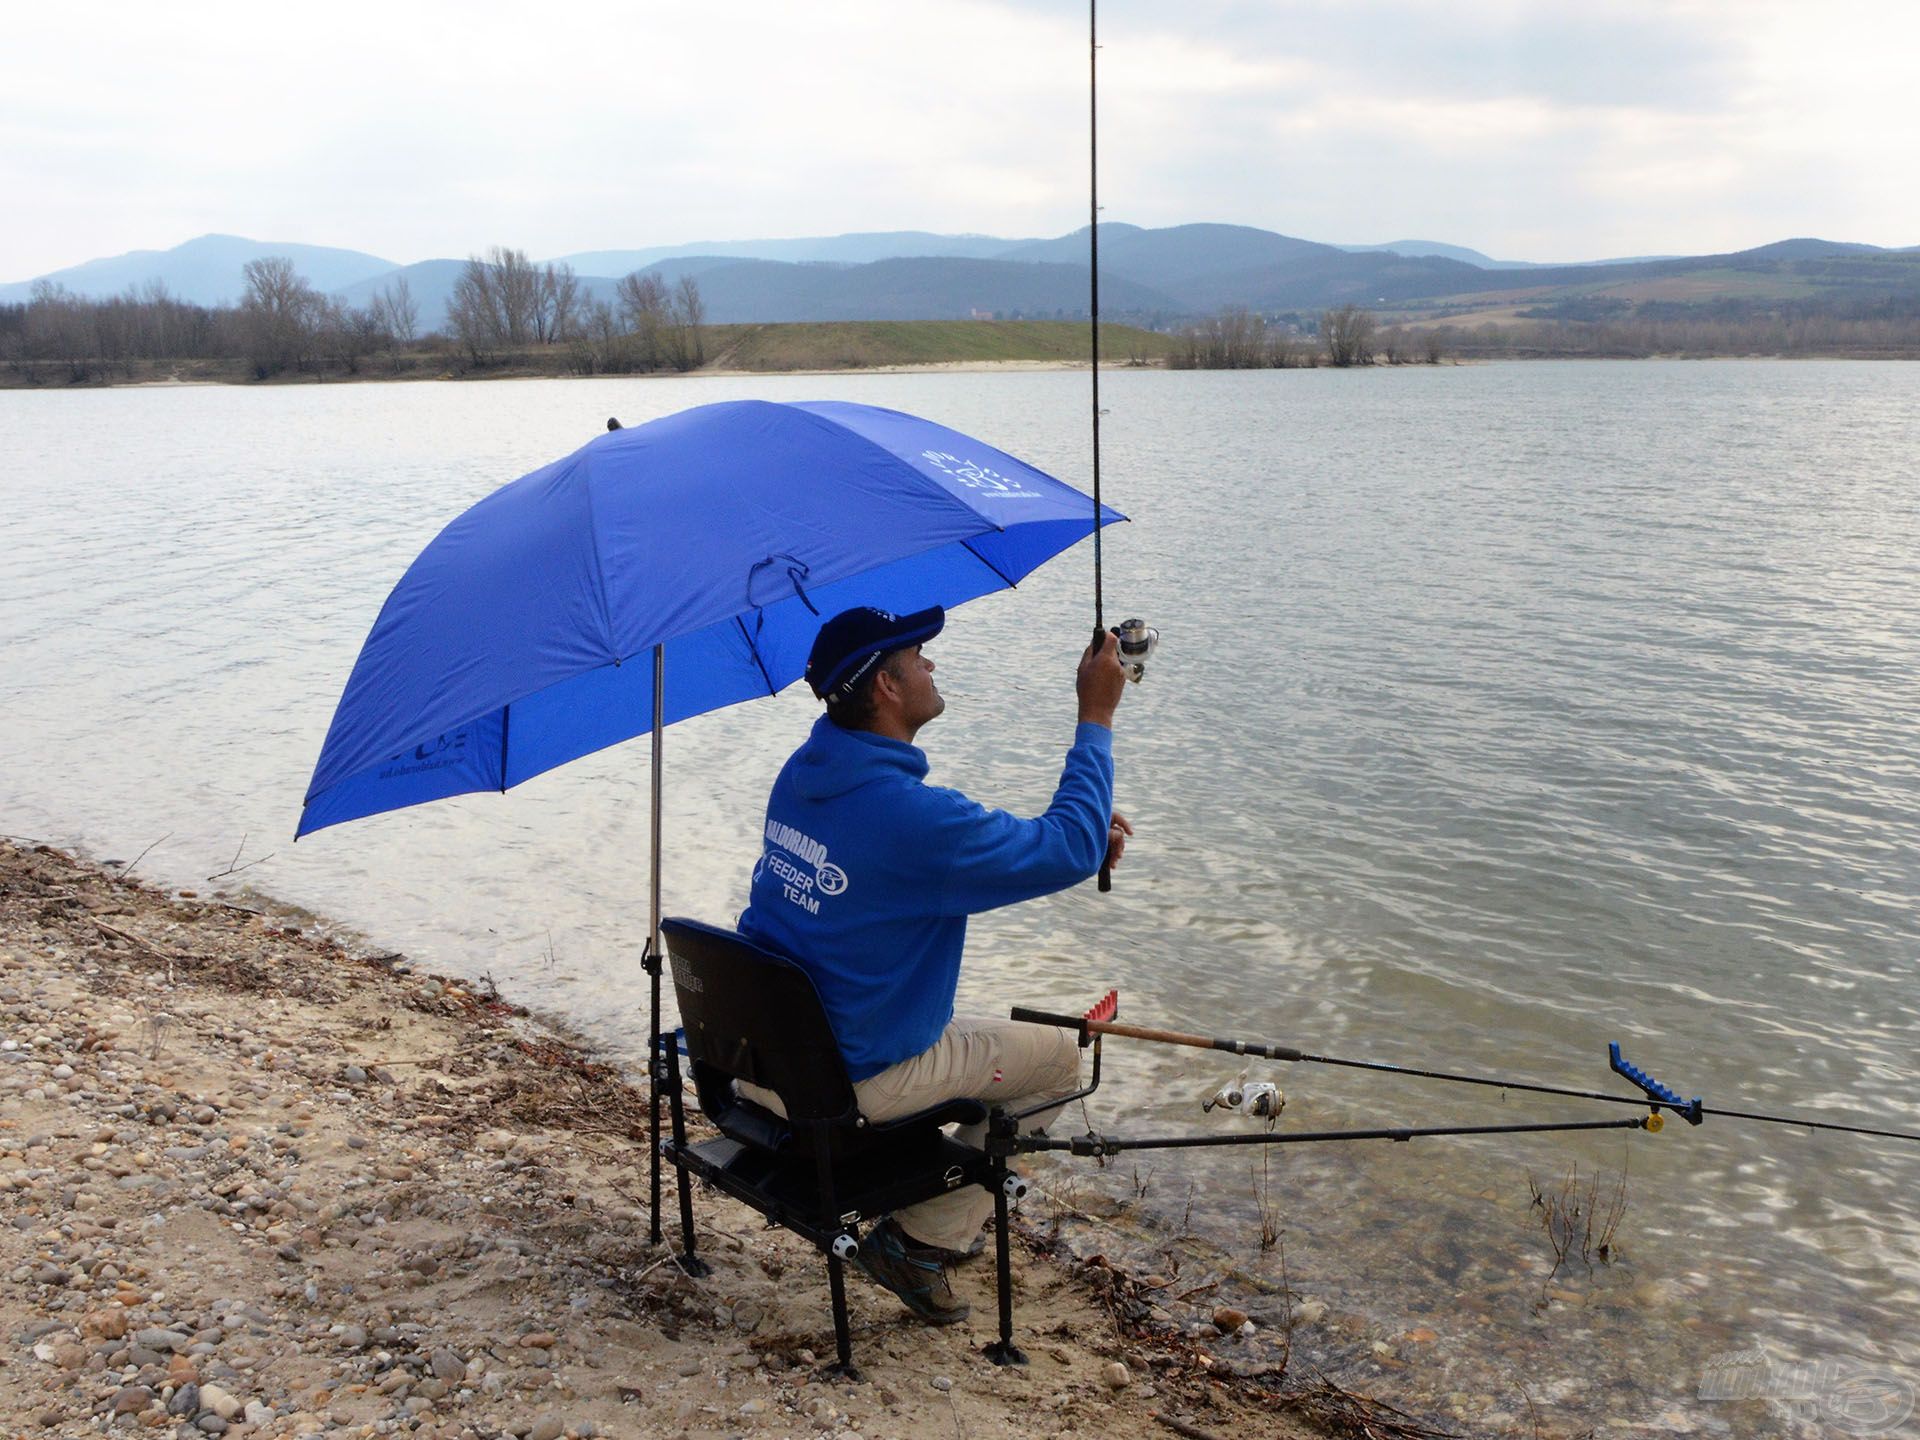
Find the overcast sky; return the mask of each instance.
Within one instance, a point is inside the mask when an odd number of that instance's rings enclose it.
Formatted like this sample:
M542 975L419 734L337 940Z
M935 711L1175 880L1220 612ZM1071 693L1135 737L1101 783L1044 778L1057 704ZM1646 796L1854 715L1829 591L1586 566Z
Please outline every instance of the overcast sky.
M896 228L1047 237L1086 221L1086 8L1072 0L726 0L711 3L437 4L410 0L320 5L143 1L13 9L0 42L0 279L22 279L88 258L171 245L209 231L359 248L401 263L510 243L543 257L590 249ZM1730 250L1794 235L1920 245L1920 186L1914 185L1920 6L1911 0L1583 0L1323 0L1104 0L1101 11L1101 185L1106 218L1153 226L1203 220L1245 223L1324 242L1444 239L1504 258L1550 260Z

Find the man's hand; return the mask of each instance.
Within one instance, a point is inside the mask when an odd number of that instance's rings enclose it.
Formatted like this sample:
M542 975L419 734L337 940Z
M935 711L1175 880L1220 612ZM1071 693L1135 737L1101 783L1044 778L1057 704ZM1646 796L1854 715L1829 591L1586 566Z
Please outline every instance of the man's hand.
M1102 631L1097 647L1091 643L1080 659L1076 680L1079 707L1078 720L1083 723L1095 723L1111 728L1115 710L1126 687L1126 673L1119 661L1118 637L1110 631Z
M1135 833L1133 827L1125 816L1116 811L1112 816L1109 834L1109 842L1104 867L1110 870L1118 866L1125 849L1127 839Z

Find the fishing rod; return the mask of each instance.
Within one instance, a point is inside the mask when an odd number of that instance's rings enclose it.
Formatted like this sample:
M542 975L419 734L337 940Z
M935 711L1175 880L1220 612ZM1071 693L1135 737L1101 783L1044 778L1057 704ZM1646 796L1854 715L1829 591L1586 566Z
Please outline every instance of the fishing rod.
M1116 1024L1118 991L1111 991L1081 1018L1015 1007L1013 1019L1078 1030L1081 1046L1092 1046L1092 1073L1087 1086L1065 1097L1050 1098L1020 1111L994 1111L984 1143L988 1153L1003 1156L1053 1150L1083 1157L1107 1157L1134 1150L1315 1143L1370 1140L1408 1142L1417 1138L1456 1137L1621 1129L1659 1131L1664 1123L1658 1111L1618 1120L1521 1122L1489 1125L1399 1126L1317 1131L1280 1131L1274 1128L1285 1100L1271 1084L1248 1085L1225 1100L1226 1091L1205 1106L1210 1110L1218 1102L1267 1118L1266 1130L1256 1133L1146 1137L1112 1136L1089 1130L1086 1134L1056 1138L1037 1130L1022 1135L1022 1121L1093 1094L1101 1084L1102 1040L1109 1034L1138 1038L1171 1038L1173 1042L1216 1048L1201 1037Z
M1310 1063L1493 1088L1648 1108L1650 1122L1660 1122L1663 1109L1697 1127L1707 1116L1920 1142L1920 1133L1818 1120L1799 1116L1707 1107L1700 1097L1685 1098L1624 1058L1618 1042L1609 1043L1609 1068L1642 1090L1638 1097L1503 1078L1318 1054L1276 1042L1208 1036L1117 1022L1118 991L1111 991L1081 1017L1015 1006L1012 1019L1076 1030L1084 1047L1093 1037L1106 1035L1293 1063ZM1642 1127L1657 1132L1662 1124L1651 1123Z
M1094 618L1092 645L1097 651L1104 642L1102 507L1101 497L1100 311L1098 245L1099 240L1097 63L1098 53L1097 0L1089 0L1089 224L1091 427L1091 464ZM1120 660L1129 680L1137 684L1144 677L1146 664L1157 648L1159 631L1132 617L1113 630L1119 640ZM1096 878L1099 892L1112 890L1112 866L1103 859Z

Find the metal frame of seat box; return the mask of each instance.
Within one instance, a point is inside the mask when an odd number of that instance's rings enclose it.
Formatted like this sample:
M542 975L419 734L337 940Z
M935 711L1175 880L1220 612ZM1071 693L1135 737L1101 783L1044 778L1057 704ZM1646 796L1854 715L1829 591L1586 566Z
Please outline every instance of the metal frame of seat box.
M999 1340L985 1348L996 1363L1026 1363L1012 1341L1009 1206L1027 1184L1009 1170L1009 1149L969 1147L943 1133L943 1125L989 1121L989 1109L977 1099L953 1100L880 1125L863 1118L813 982L796 964L730 931L686 919L668 919L661 925L686 1035L688 1066L701 1109L720 1132L720 1138L689 1144L680 1051L669 1035L660 1046L659 1068L669 1101L672 1129L661 1154L681 1172L682 1237L687 1259L695 1259L696 1240L684 1177L699 1177L823 1250L827 1261L838 1369L853 1374L843 1265L858 1252L861 1228L900 1208L968 1184L984 1184L996 1200ZM748 1082L778 1095L785 1117L735 1094L734 1082ZM1001 1131L1021 1118L993 1111L991 1125Z

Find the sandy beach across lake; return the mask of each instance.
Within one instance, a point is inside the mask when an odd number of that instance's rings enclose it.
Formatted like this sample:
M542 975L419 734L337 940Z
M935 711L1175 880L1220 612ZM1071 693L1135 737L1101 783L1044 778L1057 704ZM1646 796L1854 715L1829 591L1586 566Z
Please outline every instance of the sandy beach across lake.
M493 1437L811 1436L1298 1435L1321 1433L1331 1393L1254 1363L1245 1340L1196 1323L1190 1306L1143 1321L1140 1282L1103 1264L1061 1258L1033 1218L1016 1224L1016 1322L1029 1367L998 1369L980 1355L995 1314L990 1260L955 1272L974 1318L947 1329L927 1329L864 1278L850 1278L859 1382L822 1373L833 1350L824 1265L815 1250L720 1196L696 1192L701 1247L714 1273L691 1281L648 1236L644 1090L495 994L415 971L402 957L352 953L258 898L162 891L49 847L0 842L0 1432L10 1435L346 1436Z

